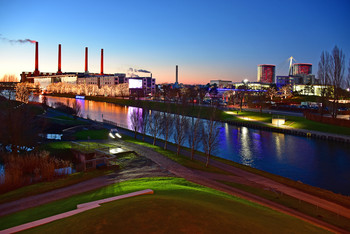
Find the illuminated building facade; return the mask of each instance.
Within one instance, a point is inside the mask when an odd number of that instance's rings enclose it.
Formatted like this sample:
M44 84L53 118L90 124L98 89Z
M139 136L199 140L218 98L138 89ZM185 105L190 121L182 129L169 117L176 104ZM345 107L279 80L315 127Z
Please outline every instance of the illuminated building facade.
M275 65L263 64L259 65L258 64L257 80L258 82L265 83L274 83L275 79Z
M293 76L303 75L307 75L312 74L312 64L308 63L297 63L293 64L292 68L292 72Z

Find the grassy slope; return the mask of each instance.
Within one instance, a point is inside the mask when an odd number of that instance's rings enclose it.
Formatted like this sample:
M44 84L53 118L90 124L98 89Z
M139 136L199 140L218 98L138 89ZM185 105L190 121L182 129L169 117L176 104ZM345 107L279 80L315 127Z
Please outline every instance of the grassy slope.
M77 140L88 140L88 137L93 140L96 139L107 139L108 137L108 132L110 132L106 129L102 129L100 130L84 130L76 132L74 135L75 136Z
M21 198L38 194L50 191L56 189L68 186L87 180L110 173L115 168L104 169L91 171L87 172L80 172L72 174L66 177L60 178L53 181L47 182L42 182L22 187L15 190L0 194L0 204L3 203L13 201ZM46 150L50 152L61 153L61 154L68 153L72 147L76 149L80 148L85 151L91 151L91 150L103 147L113 147L114 145L107 144L103 144L92 142L78 142L84 146L73 145L69 142L60 141L58 142L52 142L45 144L41 146L40 150ZM69 160L69 158L66 159Z
M337 214L321 208L309 203L301 201L291 196L271 190L267 190L262 188L253 187L241 184L236 183L219 181L220 182L233 187L259 196L271 201L281 204L285 206L301 212L309 216L326 222L339 227L345 230L350 230L350 226L349 219L338 215Z
M69 228L72 233L98 232L102 233L119 231L119 233L140 232L155 232L174 233L179 231L196 233L203 232L211 233L215 232L230 233L237 231L244 232L287 232L291 230L298 233L324 232L325 231L298 219L223 193L191 183L181 178L144 178L115 184L92 192L86 193L31 209L1 218L0 229L73 209L77 204L90 201L149 188L154 190L155 194L126 199L105 204L98 208L61 220L32 229L27 231L32 233L45 232L65 232Z
M291 208L313 217L324 221L347 230L350 229L349 220L334 213L317 207L313 205L284 194L279 194L273 191L267 191L259 187L253 187L240 184L218 181L220 182L267 199ZM212 157L212 159L237 167L250 172L256 174L266 177L278 182L295 188L300 190L339 204L350 208L350 201L348 197L325 190L301 183L292 180L247 166L223 159L215 157ZM205 167L205 164L196 160L192 161L187 157L182 155L176 156L175 152L166 151L159 147L128 137L124 137L130 142L151 148L178 163L190 168L214 173L229 174L231 173L212 166L208 168ZM203 154L200 151L196 153Z
M131 137L127 136L123 136L123 140L148 147L161 154L184 166L191 169L200 170L208 172L217 173L222 174L233 175L233 173L230 173L215 167L210 166L207 168L205 167L205 163L195 160L192 161L190 158L182 156L183 155L177 156L176 153L168 150L164 150L164 149L158 146L155 146L151 144L137 140Z
M350 208L350 201L348 197L340 194L337 194L331 191L319 188L302 183L277 175L264 171L251 167L229 160L221 158L215 156L211 156L211 160L215 160L244 170L255 174L263 176L275 181L295 188L300 190L314 195ZM124 140L151 148L156 151L184 166L194 169L223 174L232 174L215 167L209 165L209 167L205 169L205 164L196 160L192 162L188 157L181 155L176 157L176 153L166 150L158 146L154 146L151 144L132 138L128 136L123 136ZM196 151L196 154L201 154L199 155L206 156L203 152ZM184 149L189 151L189 149L182 147Z
M80 172L72 174L66 177L61 178L53 181L47 182L43 182L30 185L2 194L0 194L0 204L16 200L22 198L47 192L52 190L61 188L82 182L83 181L91 179L95 177L102 176L112 172L111 168L106 169L96 170L88 172Z

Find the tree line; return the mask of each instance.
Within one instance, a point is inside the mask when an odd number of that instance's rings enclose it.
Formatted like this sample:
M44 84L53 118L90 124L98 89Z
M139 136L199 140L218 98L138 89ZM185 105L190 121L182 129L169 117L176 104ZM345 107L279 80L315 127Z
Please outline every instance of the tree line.
M131 127L134 133L134 137L136 140L138 134L142 134L142 140L145 141L145 137L148 133L153 140L153 145L155 145L158 138L163 136L164 144L163 148L167 151L169 142L173 141L176 148L176 153L178 157L182 146L187 141L191 154L191 160L193 160L196 151L199 150L199 145L201 144L206 155L206 167L208 167L210 157L217 149L219 145L219 136L220 130L219 122L215 121L218 113L216 108L213 108L209 118L206 120L199 118L199 113L197 117L198 118L185 116L183 105L178 105L176 113L170 113L170 110L163 112L151 110L146 107L137 108L133 108L129 117L131 122ZM170 105L167 106L170 109Z
M343 51L336 46L330 51L332 52L324 51L321 53L320 60L318 64L318 71L317 75L321 86L321 94L320 101L322 104L321 116L323 114L323 110L327 107L329 107L332 117L335 119L338 113L339 100L349 96L349 90L345 90L350 88L350 61L349 59L348 76L345 76L346 65L345 64L345 55Z

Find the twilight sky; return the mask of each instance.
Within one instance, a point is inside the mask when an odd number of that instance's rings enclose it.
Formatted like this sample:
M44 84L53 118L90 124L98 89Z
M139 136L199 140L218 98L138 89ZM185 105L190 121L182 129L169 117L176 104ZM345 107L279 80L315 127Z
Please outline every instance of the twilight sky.
M15 0L0 0L0 30L1 38L13 39L31 39L39 42L39 70L43 72L57 72L57 44L62 43L62 72L84 72L84 48L89 46L89 72L100 72L100 49L104 48L104 73L126 72L129 68L144 69L152 72L158 83L175 82L175 65L179 65L179 83L189 83L206 84L212 79L220 79L238 81L245 79L256 82L257 64L275 64L277 68L277 75L285 75L288 70L287 59L292 55L298 62L313 63L313 74L317 73L317 64L322 50L331 50L336 44L345 52L347 66L350 56L350 0L296 0L292 1L276 0L239 0L188 0L108 1L104 0L87 1L62 0L58 1L36 0L25 1ZM7 73L19 75L22 71L34 71L34 44L26 43L11 43L5 39L0 39L0 77Z

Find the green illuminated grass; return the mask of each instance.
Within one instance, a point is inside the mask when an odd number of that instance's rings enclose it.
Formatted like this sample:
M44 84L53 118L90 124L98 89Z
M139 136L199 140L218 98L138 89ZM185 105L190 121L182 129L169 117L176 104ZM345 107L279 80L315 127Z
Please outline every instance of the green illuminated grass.
M333 125L326 124L309 120L303 117L291 116L285 116L286 120L285 126L289 126L298 129L302 129L322 132L329 133L346 135L350 135L350 128ZM271 124L273 114L255 112L247 111L243 111L238 114L241 117L246 117L258 121L265 122L263 123L258 123L236 117L235 115L229 114L223 111L221 115L222 120L226 120L227 121L231 120L241 122L250 122L253 124L263 126L264 123Z
M39 194L64 187L79 183L80 182L91 179L95 177L102 176L112 172L111 168L106 169L96 170L88 172L78 172L56 180L48 182L43 182L30 185L2 194L0 194L0 204L16 200L22 198Z
M306 222L245 200L234 197L218 191L197 185L180 178L142 178L119 183L91 192L82 194L27 210L0 218L0 230L5 228L75 209L77 204L145 189L153 189L155 194L129 198L104 204L98 208L81 213L71 217L60 220L28 230L29 233L44 233L51 232L60 233L68 231L72 233L89 233L94 232L107 233L116 232L123 233L146 232L154 232L175 233L179 232L200 233L211 233L218 232L222 233L245 232L277 232L282 233L292 231L298 233L321 233L325 231Z
M108 137L108 130L106 129L101 129L99 130L84 130L76 132L74 135L75 136L77 140L88 140L89 136L91 140L100 139L107 139Z

